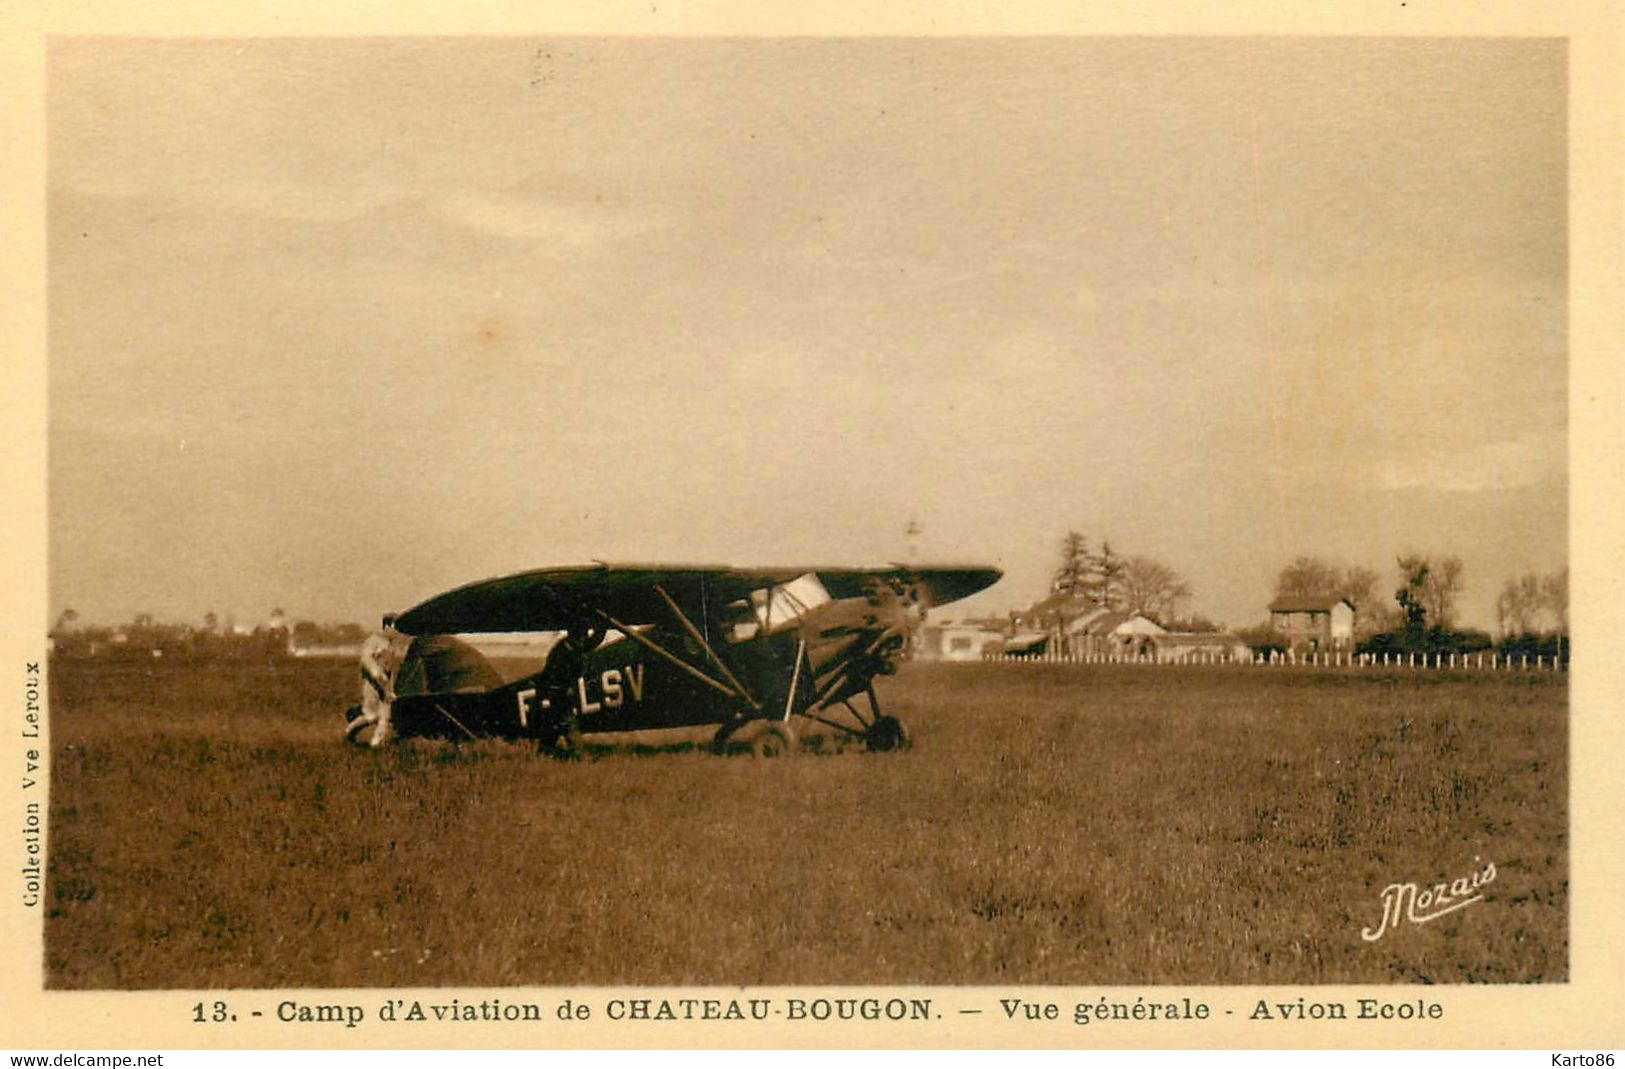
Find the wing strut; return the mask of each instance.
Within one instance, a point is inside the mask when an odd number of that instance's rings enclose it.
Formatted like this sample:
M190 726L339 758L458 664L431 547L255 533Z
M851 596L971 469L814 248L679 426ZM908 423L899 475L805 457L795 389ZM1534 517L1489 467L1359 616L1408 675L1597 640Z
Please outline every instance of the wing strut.
M759 709L759 705L747 695L715 679L673 654L632 627L623 623L601 609L593 609L596 614L627 637L637 642L698 680L730 697L746 701L754 709Z
M654 584L654 589L689 635L701 648L727 681L735 690L753 709L760 710L761 706L717 654L699 630L662 585Z
M782 720L788 722L792 715L797 695L799 680L803 664L806 658L806 642L805 635L800 635L798 641L795 664L791 679Z
M453 724L460 729L471 739L477 739L478 736L440 704L437 702L433 704L433 708Z

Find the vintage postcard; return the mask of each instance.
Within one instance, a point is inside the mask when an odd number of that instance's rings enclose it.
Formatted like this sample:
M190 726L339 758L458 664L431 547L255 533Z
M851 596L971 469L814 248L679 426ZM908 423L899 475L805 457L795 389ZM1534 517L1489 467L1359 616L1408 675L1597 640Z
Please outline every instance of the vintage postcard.
M1537 1047L1563 1057L1621 1045L1619 541L1619 37L1607 7L1449 9L1395 2L1342 22L1318 12L1149 10L1132 15L834 12L801 20L646 4L593 15L545 7L498 22L482 14L170 12L15 7L6 32L6 186L7 566L8 857L4 1045L21 1050L340 1047Z

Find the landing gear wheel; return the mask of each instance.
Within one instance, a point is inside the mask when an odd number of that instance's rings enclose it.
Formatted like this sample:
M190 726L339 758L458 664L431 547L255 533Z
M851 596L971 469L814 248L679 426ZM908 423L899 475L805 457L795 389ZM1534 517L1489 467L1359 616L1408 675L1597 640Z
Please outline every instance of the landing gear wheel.
M872 752L884 752L908 748L910 741L906 727L899 718L889 715L880 715L871 726L865 736L867 748Z
M797 742L795 735L789 725L779 721L770 721L752 738L751 747L753 755L760 759L788 757L795 755Z

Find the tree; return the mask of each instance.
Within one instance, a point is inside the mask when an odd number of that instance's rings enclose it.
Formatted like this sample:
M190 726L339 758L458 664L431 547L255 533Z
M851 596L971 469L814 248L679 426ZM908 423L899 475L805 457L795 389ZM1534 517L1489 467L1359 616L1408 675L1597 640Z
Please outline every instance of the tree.
M1455 625L1456 603L1462 588L1463 564L1459 557L1452 555L1430 565L1422 592L1432 627L1446 631Z
M1101 552L1092 559L1090 572L1091 576L1087 592L1100 605L1110 609L1120 609L1123 604L1123 573L1126 563L1122 557L1114 553L1108 542L1102 541Z
M1357 610L1355 624L1356 632L1363 640L1377 635L1399 631L1403 626L1403 614L1392 600L1378 600L1374 594L1370 610Z
M1463 565L1459 557L1453 555L1436 561L1425 555L1412 552L1398 558L1397 563L1404 585L1395 597L1405 612L1408 628L1414 619L1425 620L1425 626L1437 630L1447 630L1454 625L1457 599L1462 589Z
M1068 594L1082 593L1088 582L1091 558L1085 536L1078 531L1069 530L1063 538L1060 553L1060 563L1053 576L1051 592Z
M1497 600L1496 607L1503 648L1527 651L1532 656L1544 652L1563 657L1568 625L1568 570L1567 566L1545 577L1532 572L1506 581ZM1548 633L1543 625L1549 618L1553 631Z
M1160 622L1172 619L1180 604L1191 596L1191 591L1184 579L1170 567L1154 559L1143 556L1132 556L1123 561L1119 583L1124 611L1140 613Z
M1399 558L1397 562L1403 584L1396 590L1395 597L1404 616L1404 647L1410 649L1420 649L1425 647L1427 607L1423 594L1430 574L1430 565L1426 558L1414 553Z
M1542 588L1548 608L1552 611L1557 627L1557 640L1556 657L1566 660L1564 646L1569 628L1568 609L1569 605L1568 590L1569 567L1565 566L1560 570L1542 581Z
M1341 570L1336 566L1320 558L1311 556L1298 556L1278 574L1276 590L1276 598L1311 597L1330 597L1339 593L1338 588L1342 578Z
M1337 591L1338 595L1348 600L1354 608L1354 630L1357 638L1363 638L1382 630L1387 621L1376 593L1379 577L1376 571L1365 566L1354 565L1344 568Z
M1344 569L1338 584L1337 593L1346 598L1358 609L1363 605L1373 605L1376 600L1376 588L1380 578L1376 571L1365 566L1353 565Z
M1459 557L1453 555L1436 561L1422 554L1412 552L1398 558L1397 562L1403 585L1395 596L1405 614L1407 633L1415 626L1436 631L1448 631L1456 623L1456 603L1463 586L1463 564Z
M1540 585L1544 606L1552 613L1558 633L1564 635L1568 634L1569 584L1569 568L1565 566L1557 572L1542 579Z
M1532 572L1519 577L1507 580L1497 600L1496 606L1499 628L1503 639L1532 633L1535 629L1537 617L1545 602L1545 595L1541 578Z

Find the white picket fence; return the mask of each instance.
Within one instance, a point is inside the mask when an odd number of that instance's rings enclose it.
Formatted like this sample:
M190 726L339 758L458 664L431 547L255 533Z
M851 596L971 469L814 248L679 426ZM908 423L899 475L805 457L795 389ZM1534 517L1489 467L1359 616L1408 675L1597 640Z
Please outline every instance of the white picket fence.
M981 660L993 663L1068 665L1113 664L1142 665L1225 665L1342 668L1393 668L1443 670L1453 669L1483 671L1565 671L1568 665L1557 658L1501 655L1492 651L1467 654L1359 654L1343 651L1318 652L1301 655L1290 653L1273 653L1266 658L1252 654L1238 658L1215 652L1195 651L1185 655L1161 659L1108 653L1090 654L1070 654L1048 653L1032 656L999 653L985 655Z

